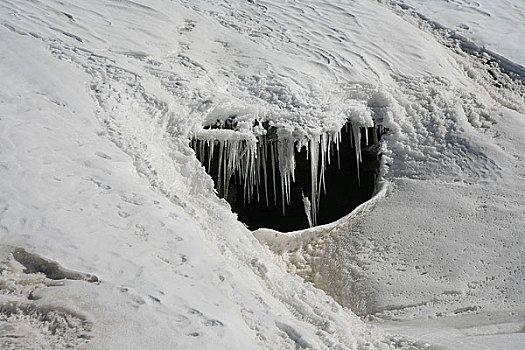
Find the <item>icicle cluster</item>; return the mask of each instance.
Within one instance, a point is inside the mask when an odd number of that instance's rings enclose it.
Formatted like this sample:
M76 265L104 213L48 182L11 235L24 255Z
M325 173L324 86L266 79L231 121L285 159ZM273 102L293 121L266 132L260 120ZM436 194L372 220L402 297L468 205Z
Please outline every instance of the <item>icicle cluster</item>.
M316 226L320 204L320 193L326 192L325 179L325 170L330 163L331 155L337 154L338 167L340 162L339 152L341 143L341 130L325 132L310 135L306 140L295 140L291 134L282 133L270 137L266 135L256 136L251 133L242 133L234 130L214 129L207 129L196 134L192 142L198 158L210 174L213 161L217 156L217 169L213 169L217 175L217 189L219 194L228 200L229 183L233 176L244 185L244 203L249 203L255 198L260 201L261 192L263 188L267 207L271 204L277 205L277 177L280 176L281 190L281 198L284 216L286 206L290 204L292 183L295 182L295 150L300 151L304 146L310 163L311 179L310 198L303 197L305 213L311 226ZM345 127L351 136L351 144L356 153L358 178L359 176L359 165L362 160L361 151L361 126L347 123ZM274 203L270 203L269 197L269 191L273 192ZM366 136L365 144L369 145L368 132L364 132ZM377 135L374 128L374 144L377 144ZM268 188L268 181L271 180L272 188ZM267 169L270 163L272 168Z

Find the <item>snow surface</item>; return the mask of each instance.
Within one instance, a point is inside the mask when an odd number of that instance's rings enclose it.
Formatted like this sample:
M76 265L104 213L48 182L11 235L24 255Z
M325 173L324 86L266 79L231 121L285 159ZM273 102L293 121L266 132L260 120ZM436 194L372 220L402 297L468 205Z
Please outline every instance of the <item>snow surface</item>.
M483 0L403 0L393 1L402 6L412 8L420 14L433 21L485 47L517 64L525 66L525 48L523 44L523 33L525 33L525 5L524 1L501 0L497 1Z
M45 1L4 0L0 5L0 273L0 346L7 348L56 348L72 346L97 349L286 348L363 349L412 348L461 349L519 349L525 342L525 258L523 253L525 218L525 105L523 87L486 62L461 51L425 21L392 2L363 0L349 1L131 1L91 0ZM207 122L235 115L246 120L268 120L283 130L307 139L336 129L348 119L367 126L374 120L390 130L383 140L383 181L375 199L336 223L289 234L260 230L253 235L238 221L226 202L216 196L212 184L188 142ZM463 28L463 35L518 64L523 64L523 35L498 39L509 28L524 28L520 17L504 15L508 4L521 16L521 4L457 1L403 1L444 26ZM27 272L14 257L15 246L55 262L67 270L96 275L100 283L78 280L53 281L41 274ZM471 12L477 7L489 12L491 21L482 21ZM462 17L443 14L451 5Z

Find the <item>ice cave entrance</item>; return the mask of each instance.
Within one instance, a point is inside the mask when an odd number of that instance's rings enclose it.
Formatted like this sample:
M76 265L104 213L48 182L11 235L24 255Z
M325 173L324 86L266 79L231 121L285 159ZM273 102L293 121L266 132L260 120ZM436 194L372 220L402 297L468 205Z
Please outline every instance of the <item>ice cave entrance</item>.
M227 200L238 217L250 229L269 228L284 232L289 232L332 222L346 215L359 205L372 197L378 175L380 159L379 140L385 130L379 124L372 127L357 127L349 122L336 132L327 132L299 139L277 127L263 123L265 132L258 136L233 130L235 126L231 119L207 126L192 139L191 145L207 172L213 179L219 195Z

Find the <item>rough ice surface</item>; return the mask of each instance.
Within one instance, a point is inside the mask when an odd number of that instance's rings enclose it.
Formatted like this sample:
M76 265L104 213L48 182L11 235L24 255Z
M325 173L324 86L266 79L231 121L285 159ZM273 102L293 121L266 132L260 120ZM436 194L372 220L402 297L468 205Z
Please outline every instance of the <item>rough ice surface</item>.
M508 1L353 1L89 0L44 1L4 0L0 8L0 242L57 263L63 270L98 276L100 283L65 279L57 282L40 273L27 274L8 249L0 262L0 342L16 349L34 345L41 348L130 349L255 349L408 349L421 348L518 350L525 342L524 234L524 87L500 68L523 66L522 4ZM323 188L323 155L337 132L348 119L360 126L380 125L390 130L381 141L382 164L377 195L338 222L288 234L267 230L251 233L236 218L225 201L217 197L213 184L188 141L211 122L229 123L234 114L240 139L225 130L210 130L225 160L224 178L235 170L239 147L249 150L240 170L252 184L273 177L287 189L294 176L290 157L252 178L259 157L256 139L264 137L262 129L252 130L254 120L270 120L286 136L308 148L316 177L311 189ZM425 10L451 8L474 23L446 24L457 36L438 30L443 18ZM290 151L290 141L261 155L274 160ZM461 35L472 40L469 53L457 38ZM489 50L508 60L492 57ZM312 209L319 203L309 198Z

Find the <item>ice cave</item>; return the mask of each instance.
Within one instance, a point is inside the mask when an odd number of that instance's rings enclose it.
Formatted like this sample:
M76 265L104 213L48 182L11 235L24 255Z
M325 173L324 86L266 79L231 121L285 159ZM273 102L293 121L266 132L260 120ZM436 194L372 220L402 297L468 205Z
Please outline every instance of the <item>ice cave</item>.
M385 130L381 125L366 127L354 125L349 121L338 131L327 131L297 135L293 132L266 122L255 122L258 133L238 131L234 117L221 121L216 121L194 135L191 144L198 158L214 181L218 195L228 201L232 209L249 229L269 228L284 232L289 232L332 222L346 215L359 205L371 198L374 192L379 170L380 152L379 141Z

